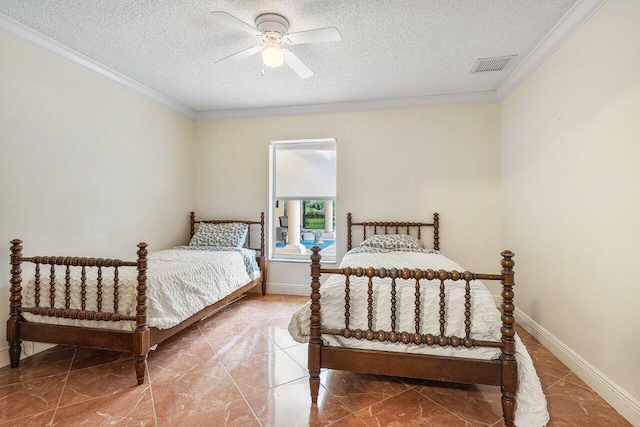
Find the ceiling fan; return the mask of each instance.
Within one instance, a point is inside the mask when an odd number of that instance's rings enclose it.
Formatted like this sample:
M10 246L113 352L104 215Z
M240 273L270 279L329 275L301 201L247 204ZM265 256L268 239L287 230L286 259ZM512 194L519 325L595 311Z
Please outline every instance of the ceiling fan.
M256 19L254 27L225 12L213 11L212 15L228 24L232 25L257 37L261 37L262 45L251 47L221 59L215 62L240 60L261 52L264 65L271 67L278 67L285 63L304 80L314 74L295 54L288 49L282 47L283 43L289 45L338 41L342 39L340 33L335 27L331 27L292 33L288 33L289 23L287 19L281 15L269 13L260 15Z

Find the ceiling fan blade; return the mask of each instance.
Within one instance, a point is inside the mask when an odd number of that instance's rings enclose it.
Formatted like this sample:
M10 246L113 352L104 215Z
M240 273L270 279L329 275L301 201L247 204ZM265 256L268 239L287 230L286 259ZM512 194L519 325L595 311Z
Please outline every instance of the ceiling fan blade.
M310 77L314 74L312 70L307 67L296 55L287 49L283 49L284 59L286 63L300 78L305 79Z
M243 59L260 52L264 48L261 46L254 46L256 47L251 47L216 61L213 63L218 63L224 61L235 61Z
M287 34L284 39L291 44L300 44L313 43L328 42L341 41L342 39L340 32L334 27L330 27L326 28L318 29Z
M212 15L228 24L240 29L253 35L258 36L262 36L262 33L258 30L250 25L229 14L225 12L219 11L212 11L211 13Z

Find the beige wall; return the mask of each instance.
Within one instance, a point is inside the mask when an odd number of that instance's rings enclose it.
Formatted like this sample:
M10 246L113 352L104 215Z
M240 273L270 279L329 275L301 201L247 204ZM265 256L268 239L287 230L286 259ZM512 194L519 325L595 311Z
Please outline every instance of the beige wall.
M270 140L336 137L337 141L338 184L337 193L337 231L344 233L347 212L352 212L357 220L393 219L430 221L435 210L441 214L441 247L443 252L469 269L485 272L497 272L499 268L500 203L499 176L499 106L494 104L419 108L400 110L235 120L196 123L196 174L195 197L198 216L231 216L256 217L261 210L268 212L268 149ZM309 264L271 262L269 271L271 284L299 286L298 293L309 294ZM342 233L338 246L338 260L346 251L346 241Z
M9 240L17 237L24 240L24 254L47 255L113 256L135 259L136 243L146 240L153 251L184 242L188 239L188 212L193 208L193 122L181 117L50 55L0 33L0 336L5 337L5 320L8 316ZM0 339L0 366L8 362L6 341Z
M634 398L636 406L640 397L640 221L640 24L640 3L636 0L617 0L608 2L501 104L502 224L502 243L516 252L517 305L521 310ZM626 416L640 426L640 414L626 411ZM591 382L598 392L606 393L602 386Z

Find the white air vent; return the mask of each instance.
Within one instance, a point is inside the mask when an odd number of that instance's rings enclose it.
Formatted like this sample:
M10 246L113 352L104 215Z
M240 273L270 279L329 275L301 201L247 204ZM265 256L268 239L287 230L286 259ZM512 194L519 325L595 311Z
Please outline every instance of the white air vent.
M481 58L477 60L472 69L470 73L479 73L493 71L500 71L505 69L511 64L512 60L519 55L511 55L509 56L496 57L488 58Z

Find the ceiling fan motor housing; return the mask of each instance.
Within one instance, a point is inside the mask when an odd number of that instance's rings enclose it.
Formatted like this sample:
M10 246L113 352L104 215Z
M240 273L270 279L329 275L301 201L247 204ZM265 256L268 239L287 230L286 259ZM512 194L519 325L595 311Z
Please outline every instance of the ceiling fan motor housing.
M280 15L268 13L260 15L256 19L256 26L259 31L266 35L278 35L282 37L288 33L289 24L288 20L284 17Z

